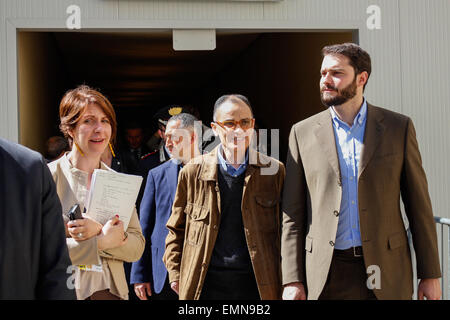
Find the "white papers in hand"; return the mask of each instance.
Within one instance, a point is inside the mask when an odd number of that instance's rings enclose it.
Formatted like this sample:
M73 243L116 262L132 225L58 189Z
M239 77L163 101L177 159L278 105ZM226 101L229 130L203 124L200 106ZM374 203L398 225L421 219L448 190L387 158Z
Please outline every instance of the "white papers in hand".
M139 176L120 173L99 169L95 169L92 177L90 190L88 198L87 213L93 219L104 225L108 220L112 219L115 215L119 215L119 219L124 223L124 230L127 230L130 219L135 207L135 204L143 178Z

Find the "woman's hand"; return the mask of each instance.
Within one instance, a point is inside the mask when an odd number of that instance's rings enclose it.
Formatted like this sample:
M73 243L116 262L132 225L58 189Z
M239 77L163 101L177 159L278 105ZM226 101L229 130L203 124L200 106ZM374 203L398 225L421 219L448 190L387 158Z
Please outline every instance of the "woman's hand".
M98 250L104 250L116 248L122 246L127 242L127 238L125 235L124 229L123 222L118 219L120 218L116 215L113 219L109 220L103 227L100 234L97 239L98 245Z
M77 241L81 241L89 239L100 234L102 230L103 225L91 218L84 214L83 215L83 219L72 220L67 223L68 231L69 235Z

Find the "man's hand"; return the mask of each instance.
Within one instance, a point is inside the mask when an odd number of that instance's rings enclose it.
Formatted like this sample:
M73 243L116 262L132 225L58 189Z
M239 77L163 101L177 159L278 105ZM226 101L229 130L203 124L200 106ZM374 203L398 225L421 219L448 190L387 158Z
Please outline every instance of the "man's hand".
M282 297L283 300L306 300L306 294L303 283L297 282L293 282L295 283L290 283L284 286Z
M170 285L172 290L177 293L178 296L179 294L179 281L173 281L175 282L171 282Z
M436 279L430 278L428 279L421 279L421 280L418 287L418 299L423 301L425 296L428 300L440 300L441 298L441 294L442 294L440 286L439 279Z
M135 283L134 285L134 289L137 297L141 300L148 300L148 296L149 297L152 295L150 283Z

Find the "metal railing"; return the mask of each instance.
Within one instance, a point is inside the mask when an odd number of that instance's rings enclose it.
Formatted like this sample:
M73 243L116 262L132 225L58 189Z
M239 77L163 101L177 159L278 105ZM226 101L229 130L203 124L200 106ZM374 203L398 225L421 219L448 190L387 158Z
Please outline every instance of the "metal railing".
M442 297L443 300L448 300L449 298L450 287L449 278L449 243L450 239L449 237L450 219L438 217L434 217L436 224L438 236L438 240L439 254L441 267L442 277L441 279Z
M448 218L434 217L436 225L439 255L439 260L441 269L442 279L441 277L442 300L450 300L449 266L449 247L450 239L449 235L450 225L450 219ZM417 293L419 281L417 277L417 273L416 266L417 268L415 251L413 245L411 230L409 228L407 229L408 241L410 245L412 261L413 265L414 288L413 299L416 300L418 299L418 293Z

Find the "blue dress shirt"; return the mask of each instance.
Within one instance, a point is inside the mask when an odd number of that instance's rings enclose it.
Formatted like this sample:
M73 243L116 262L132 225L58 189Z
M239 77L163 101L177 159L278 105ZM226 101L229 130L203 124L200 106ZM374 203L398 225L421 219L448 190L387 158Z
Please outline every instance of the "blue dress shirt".
M358 197L358 170L363 143L367 114L367 103L365 98L363 104L351 127L344 122L340 120L332 107L330 107L337 150L342 182L342 195L337 233L335 243L335 249L343 250L362 245L359 222Z
M240 176L241 174L245 172L248 165L248 149L247 149L245 157L245 161L236 169L230 164L225 160L222 154L223 148L221 143L218 149L218 153L217 151L218 157L219 165L221 165L224 170L230 175L234 177Z

